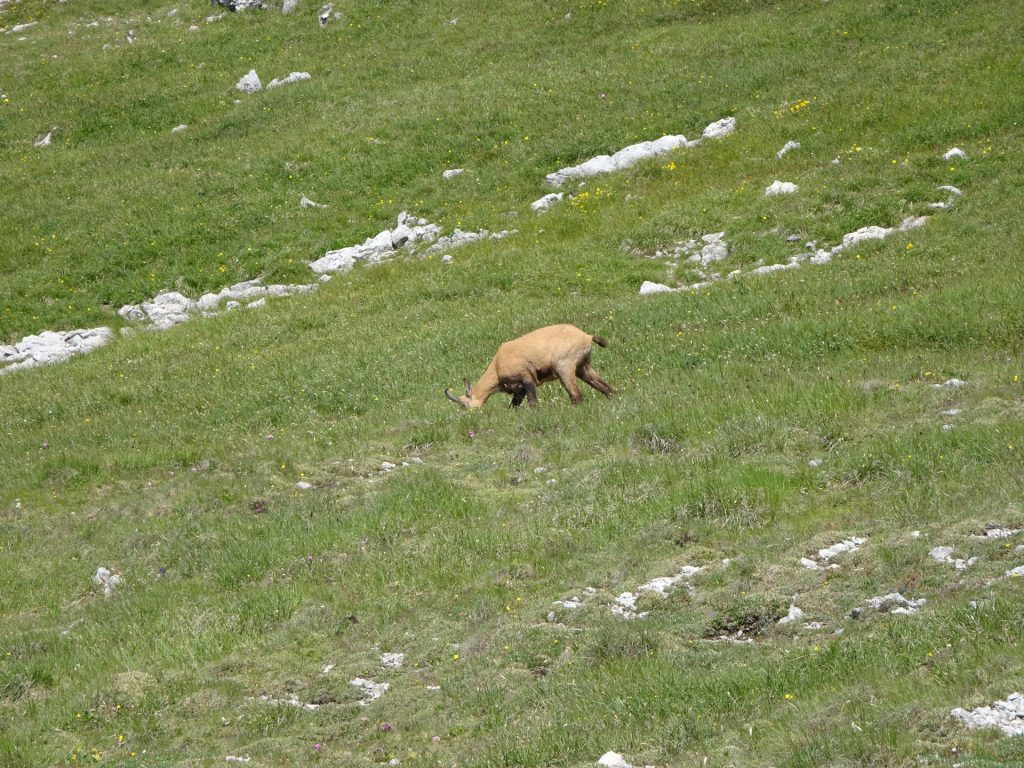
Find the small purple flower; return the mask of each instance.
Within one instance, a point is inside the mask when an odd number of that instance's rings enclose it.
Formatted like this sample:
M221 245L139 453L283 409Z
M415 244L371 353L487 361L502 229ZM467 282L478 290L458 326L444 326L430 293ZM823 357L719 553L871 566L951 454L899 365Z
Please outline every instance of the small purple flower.
M319 751L320 751L323 745L321 745L323 744L318 742L313 745L314 750Z
M474 431L470 430L467 434L467 435L469 439L473 439L475 436L475 435Z
M391 723L385 721L385 722L380 723L379 728L380 732L386 732L391 731L393 727Z
M166 573L166 568L162 566L158 568L158 575L163 577Z

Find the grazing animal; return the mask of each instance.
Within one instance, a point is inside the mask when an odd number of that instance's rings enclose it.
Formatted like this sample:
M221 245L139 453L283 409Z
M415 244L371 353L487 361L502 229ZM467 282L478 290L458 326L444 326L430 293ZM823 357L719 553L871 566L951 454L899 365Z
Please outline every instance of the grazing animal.
M466 395L457 397L445 388L445 396L464 408L481 408L488 398L499 391L512 394L511 407L518 407L525 398L531 407L537 404L537 385L557 378L568 393L573 404L577 404L583 399L576 382L578 377L605 395L610 396L615 390L599 377L591 364L592 342L606 348L607 340L600 336L593 336L569 324L561 324L541 328L502 344L481 377L472 386L465 379Z

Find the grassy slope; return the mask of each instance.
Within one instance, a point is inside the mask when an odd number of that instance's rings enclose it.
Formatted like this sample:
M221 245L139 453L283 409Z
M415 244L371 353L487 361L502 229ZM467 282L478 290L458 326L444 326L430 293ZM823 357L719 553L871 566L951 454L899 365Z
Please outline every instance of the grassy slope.
M639 764L786 765L1021 764L1020 744L962 730L946 716L952 706L984 704L1022 687L1020 581L987 582L1023 561L1013 545L970 539L988 523L1023 525L1020 273L1020 10L1010 2L719 3L517 4L498 14L474 4L350 4L342 22L318 30L309 15L243 14L205 25L205 5L66 32L112 10L99 4L19 4L2 22L41 21L22 44L3 38L0 178L12 201L0 226L0 342L48 328L115 323L111 309L173 286L194 293L245 278L308 280L304 262L378 231L403 207L450 226L520 229L516 238L455 251L455 263L399 262L336 279L314 295L157 334L138 334L78 361L0 378L0 616L0 761L11 764L211 765L243 753L262 765L353 764L585 765L612 748ZM500 339L563 319L612 339L595 366L623 395L570 408L552 386L536 411L456 412L439 391L480 370ZM640 281L666 279L661 264L635 256L705 232L726 230L733 268L788 257L785 233L835 244L848 230L923 213L942 182L962 187L965 198L919 231L862 247L829 267L720 284L705 293L637 298ZM739 117L737 135L587 186L591 196L534 219L525 204L542 194L544 173L662 132L692 134L726 113ZM709 566L690 591L647 602L648 619L622 623L603 608L614 595L685 564ZM704 640L722 622L783 614L792 597L825 631L768 630L750 647ZM896 590L930 600L921 616L842 620L863 598ZM828 578L800 569L797 559L851 534L870 541ZM252 65L267 79L306 69L314 80L234 102L233 82ZM384 699L364 709L347 681L358 676L393 682ZM962 575L926 557L938 543L982 559ZM105 601L88 582L101 563L125 575L125 587ZM596 588L583 611L544 622L552 600ZM248 700L262 693L326 703L313 713ZM799 182L801 195L767 202L760 193L774 177ZM379 671L380 651L406 651L405 671ZM32 138L57 124L54 147L35 151ZM956 143L970 158L950 165L938 157ZM778 163L773 153L789 138L804 146ZM380 475L381 460L424 462ZM954 375L969 382L961 391L931 386ZM456 165L470 172L442 184L439 171ZM299 211L303 192L331 208ZM962 407L950 432L939 412Z

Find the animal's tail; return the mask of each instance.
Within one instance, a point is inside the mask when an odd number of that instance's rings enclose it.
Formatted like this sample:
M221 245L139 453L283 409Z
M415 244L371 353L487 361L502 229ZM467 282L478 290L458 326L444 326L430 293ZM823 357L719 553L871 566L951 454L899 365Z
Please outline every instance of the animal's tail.
M592 337L592 341L602 347L607 347L608 342L603 336L594 335Z

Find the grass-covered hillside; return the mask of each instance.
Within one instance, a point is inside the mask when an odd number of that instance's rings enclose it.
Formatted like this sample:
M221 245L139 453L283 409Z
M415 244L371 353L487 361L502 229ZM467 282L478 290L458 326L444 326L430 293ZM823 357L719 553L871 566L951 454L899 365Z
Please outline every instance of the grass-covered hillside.
M0 375L0 766L206 766L590 766L612 750L633 766L1024 766L1024 740L953 717L1024 691L1024 216L1024 10L1018 0L508 0L348 0L229 13L202 0L0 0L0 353L43 331L111 328L113 340L86 356ZM593 366L619 393L609 400L588 388L575 408L557 383L541 387L538 407L509 410L505 394L470 412L444 398L481 373L500 343L543 325L568 322L607 339ZM250 279L317 290L155 331L117 311L172 290L192 299ZM442 229L512 234L428 253L421 244L319 282L309 263L392 228L403 210ZM558 189L566 196L542 214L531 211L552 172L669 133L699 140L706 126L730 116L736 131ZM234 86L253 68L265 84L301 71L310 79L245 94ZM775 180L797 185L791 194L764 195ZM683 290L639 295L645 281Z

